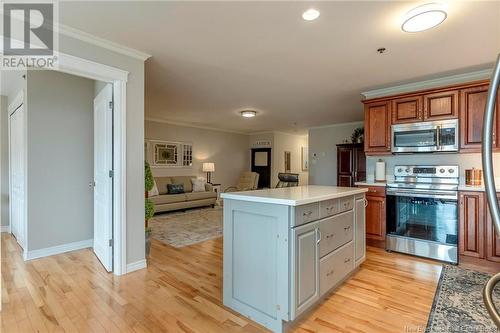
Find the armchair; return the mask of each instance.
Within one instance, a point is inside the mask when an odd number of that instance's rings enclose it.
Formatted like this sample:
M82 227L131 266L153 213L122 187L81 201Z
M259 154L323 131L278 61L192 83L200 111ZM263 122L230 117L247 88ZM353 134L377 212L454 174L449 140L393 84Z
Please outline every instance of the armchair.
M236 186L229 187L224 190L224 192L230 192L243 191L256 190L258 187L259 174L255 172L252 172L246 171L241 173Z

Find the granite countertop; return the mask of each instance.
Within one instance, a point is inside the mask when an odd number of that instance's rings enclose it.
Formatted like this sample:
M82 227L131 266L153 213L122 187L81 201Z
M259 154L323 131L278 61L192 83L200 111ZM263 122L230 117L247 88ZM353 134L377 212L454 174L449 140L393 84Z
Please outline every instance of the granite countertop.
M310 203L353 195L367 192L366 188L328 186L310 185L305 186L291 187L285 188L267 189L251 191L234 192L222 193L221 196L224 199L229 199L254 202L277 204L292 206L297 206Z

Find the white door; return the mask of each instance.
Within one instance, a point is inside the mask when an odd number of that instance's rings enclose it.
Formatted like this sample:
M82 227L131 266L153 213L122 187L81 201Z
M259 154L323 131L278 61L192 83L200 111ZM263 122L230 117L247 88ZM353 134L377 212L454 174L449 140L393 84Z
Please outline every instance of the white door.
M113 200L112 195L113 183L112 172L113 168L112 149L113 145L112 138L113 121L112 98L112 84L107 84L94 100L94 244L93 248L96 255L108 272L113 270L113 249L112 245L113 233L112 208Z
M10 136L9 140L10 164L10 180L11 184L10 203L10 207L11 231L14 236L21 247L25 249L25 189L25 141L24 110L24 105L22 105L11 114L9 119L10 123Z

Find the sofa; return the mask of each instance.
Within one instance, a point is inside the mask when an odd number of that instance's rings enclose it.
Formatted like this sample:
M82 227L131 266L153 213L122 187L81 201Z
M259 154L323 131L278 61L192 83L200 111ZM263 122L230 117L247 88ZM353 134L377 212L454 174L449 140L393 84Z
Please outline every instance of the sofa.
M210 184L205 184L205 191L199 192L193 192L192 179L197 178L196 176L175 176L171 177L154 177L154 178L159 194L148 198L155 204L155 213L165 212L184 209L208 206L214 206L217 199L217 193L215 192ZM178 194L168 194L167 185L170 184L182 184L184 188L184 193Z

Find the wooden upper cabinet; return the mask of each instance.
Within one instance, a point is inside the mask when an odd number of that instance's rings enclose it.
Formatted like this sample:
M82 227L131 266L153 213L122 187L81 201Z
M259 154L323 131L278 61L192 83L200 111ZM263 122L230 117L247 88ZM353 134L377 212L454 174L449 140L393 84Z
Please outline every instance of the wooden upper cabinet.
M392 100L392 124L408 123L422 121L423 119L423 96L414 96L410 97L399 98Z
M485 234L484 228L485 224L485 211L484 196L482 192L460 192L459 225L459 254L472 257L481 258L485 258L485 248L484 244Z
M437 120L458 118L458 90L450 90L441 92L426 94L423 96L424 112L424 121L428 121Z
M383 101L381 102L365 103L365 152L370 153L383 153L390 152L390 131L391 119L390 121L391 113L391 101Z
M482 144L482 134L484 114L487 98L489 85L481 85L483 86L474 87L460 90L460 119L461 141L461 151L472 151L479 152ZM493 146L494 148L498 147L496 138L497 126L494 126L493 131Z

